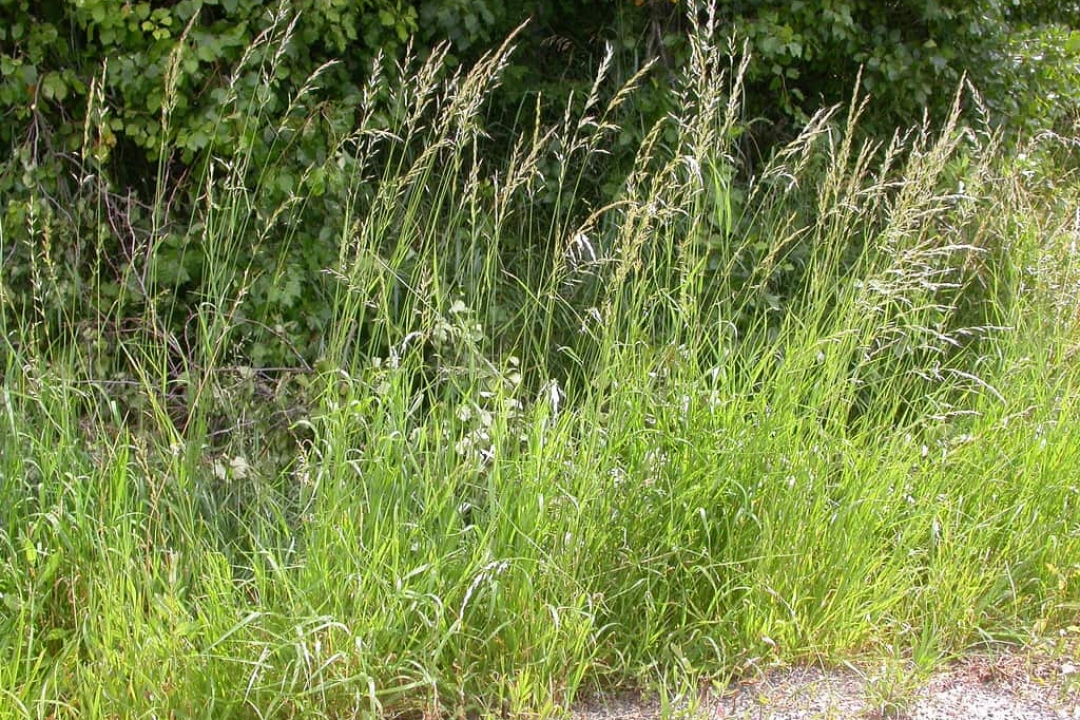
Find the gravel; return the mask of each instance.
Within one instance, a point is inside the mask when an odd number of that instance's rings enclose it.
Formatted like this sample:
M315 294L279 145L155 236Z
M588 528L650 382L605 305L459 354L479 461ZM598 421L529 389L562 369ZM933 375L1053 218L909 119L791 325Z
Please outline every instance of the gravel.
M1059 659L1034 661L1031 657L1006 655L994 657L971 657L935 672L920 683L902 674L881 675L852 665L835 669L804 667L767 670L719 691L705 692L691 708L684 703L675 710L675 717L690 720L833 720L889 718L900 720L1080 720L1080 686L1073 661ZM570 715L575 720L656 720L663 717L658 703L632 693L584 702Z

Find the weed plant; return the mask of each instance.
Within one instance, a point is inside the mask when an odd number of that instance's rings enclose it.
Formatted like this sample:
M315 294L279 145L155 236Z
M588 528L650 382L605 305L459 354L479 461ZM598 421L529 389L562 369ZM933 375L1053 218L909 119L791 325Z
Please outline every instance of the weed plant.
M163 317L177 296L159 287L158 303L116 299L89 324L55 301L61 279L47 227L0 228L0 255L21 242L36 261L29 298L0 276L3 387L0 410L0 718L341 718L385 714L560 713L582 692L627 684L675 690L772 663L841 658L872 651L928 665L977 643L1015 641L1075 620L1080 604L1080 446L1077 442L1077 183L1021 162L975 119L917 126L883 143L858 139L859 97L843 112L822 112L754 178L739 180L741 64L717 48L711 27L698 27L677 110L645 137L620 200L603 208L578 203L580 170L606 150L617 106L632 102L637 76L602 102L606 63L582 109L554 127L526 126L502 165L483 155L482 107L512 49L509 42L468 71L447 74L441 53L393 67L376 64L353 131L313 173L344 169L338 263L325 269L328 325L319 362L288 369L296 387L279 411L265 408L270 374L245 362L239 328L264 321L248 296L266 227L289 227L292 205L269 219L255 216L255 197L273 169L211 162L185 241L209 272L180 340ZM158 234L132 253L126 272L137 280L152 268ZM260 119L257 99L232 97L235 108ZM275 419L289 428L284 451L271 441ZM263 41L288 43L287 29Z

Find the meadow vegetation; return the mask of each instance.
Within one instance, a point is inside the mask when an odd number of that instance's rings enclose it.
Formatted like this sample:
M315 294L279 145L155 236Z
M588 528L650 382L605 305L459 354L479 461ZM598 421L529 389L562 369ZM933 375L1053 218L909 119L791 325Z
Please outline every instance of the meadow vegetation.
M493 152L483 113L513 50L513 38L469 67L447 68L444 52L375 63L350 129L281 188L273 160L251 164L242 144L201 164L198 200L182 223L170 214L169 147L162 147L146 234L116 235L118 200L86 162L71 202L97 219L59 249L57 220L28 203L18 226L0 226L0 655L0 718L325 718L560 713L583 691L631 684L673 693L767 664L878 653L924 669L977 644L1019 641L1076 625L1080 611L1080 279L1076 125L1012 136L996 128L975 86L960 84L950 113L883 136L859 131L870 97L809 115L798 133L761 160L748 157L742 87L748 64L707 20L688 34L688 60L669 113L647 128L605 200L595 179L648 68L611 88L609 54L586 95L523 104L509 147ZM258 92L235 88L220 114L287 144L326 111L304 99L320 83L318 70L285 110L265 107ZM295 244L309 242L308 205L334 204L315 275L295 275ZM271 65L291 40L286 18L239 62ZM92 87L83 140L86 158L105 140L107 106ZM298 328L274 313L314 292L316 324ZM169 120L170 74L164 75L163 123ZM267 212L262 192L282 199Z

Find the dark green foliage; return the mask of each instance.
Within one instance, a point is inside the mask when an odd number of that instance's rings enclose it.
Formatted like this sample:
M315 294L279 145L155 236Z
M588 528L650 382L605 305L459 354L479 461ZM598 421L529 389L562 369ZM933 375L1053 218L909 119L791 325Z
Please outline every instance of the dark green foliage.
M354 130L360 104L377 104L375 125L397 127L409 104L384 84L365 90L373 60L396 63L411 41L421 59L447 40L446 70L469 65L528 18L530 25L515 38L518 49L482 119L480 155L506 153L512 135L531 125L542 95L541 124L560 124L567 96L573 117L582 109L609 42L615 50L601 96L655 61L641 86L611 121L620 126L605 149L577 168L545 167L545 176L578 178L572 190L583 211L616 198L642 137L675 106L672 91L688 57L689 7L666 0L526 0L304 0L281 4L264 0L181 0L171 3L88 0L79 3L0 0L0 188L6 284L18 294L22 320L41 322L40 332L52 338L112 309L111 318L142 317L152 305L162 327L145 331L187 337L194 308L208 296L206 265L225 266L246 291L225 350L259 367L305 365L321 356L329 283L325 271L335 264L346 205L361 213L373 197L344 197L357 161L339 145ZM984 95L992 120L1006 120L1024 129L1066 125L1080 97L1075 70L1080 53L1076 32L1049 21L1076 22L1076 6L1001 0L719 0L712 13L699 7L696 19L751 53L745 106L748 120L747 144L767 156L770 144L791 134L817 108L846 100L858 78L873 100L861 126L885 132L945 109L965 72ZM221 211L205 198L206 183L226 175L246 186L245 210L229 224L241 237L230 258L210 258L189 240L206 231L207 216ZM510 258L529 258L531 237L547 237L550 226L569 227L582 219L568 217L551 186L533 198L531 226L502 241ZM784 303L787 288L775 287L760 302ZM32 278L44 272L54 279L46 292ZM178 373L186 351L182 339L175 344ZM802 260L795 251L783 261L794 269ZM126 332L121 323L104 338ZM395 160L408 163L410 148Z
M1073 132L1080 117L1080 23L1074 19L1074 26L1070 28L1059 24L1019 28L1012 37L1012 62L1005 77L1011 92L999 98L1001 107L1022 129L1031 132L1049 130L1067 134Z
M231 96L259 99L263 113L280 113L317 67L334 60L319 82L334 130L347 131L350 119L340 108L355 104L371 59L381 50L394 58L414 33L422 55L438 41L452 42L451 62L472 61L526 19L532 19L493 113L511 121L525 95L544 89L557 93L590 81L606 41L614 41L619 52L617 71L626 77L651 57L661 60L661 70L672 74L686 57L685 2L606 0L508 3L503 0L382 0L276 3L265 0L182 0L167 6L119 0L91 0L77 4L0 0L0 114L0 161L7 167L0 190L17 191L27 184L13 166L15 148L33 147L35 182L43 183L41 160L82 150L90 82L101 76L108 115L94 128L93 159L109 161L110 179L121 188L152 184L161 148L173 149L182 165L192 165L212 147L217 154L254 150L253 162L258 165L267 151L244 118L222 114ZM970 74L1000 118L1013 118L1017 110L1037 114L1038 108L1017 106L1013 84L1013 31L1018 24L1076 23L1078 8L1029 0L892 0L721 0L716 7L716 27L733 38L736 50L744 40L755 58L749 72L751 113L775 121L799 121L819 106L844 101L861 69L863 88L875 96L873 121L883 129L917 120L924 108L945 109L964 72ZM262 75L268 57L253 58L236 78L231 73L245 53L281 12L296 20L293 39L274 64L274 78ZM667 108L662 98L671 76L655 73L655 91L640 99L643 114L654 119ZM169 63L181 37L184 50L174 76L176 100L167 108Z
M983 95L996 123L1042 121L1039 107L1019 107L1014 99L1016 66L1029 48L1015 46L1015 32L1022 26L1077 22L1076 4L1059 5L1015 0L805 0L724 0L716 4L715 23L729 32L736 50L744 43L756 60L750 65L747 98L751 115L781 125L761 135L768 141L789 132L791 124L800 125L819 107L845 102L860 77L862 90L873 96L872 111L863 125L883 133L917 122L926 109L939 118L944 116L963 77L968 77ZM667 14L663 31L667 53L677 55L684 46L685 22L680 12Z
M1075 28L1080 28L1080 4L1074 0L1067 1L1051 0L1012 0L1005 3L1005 12L1010 21L1021 24L1037 25L1046 24L1060 24Z

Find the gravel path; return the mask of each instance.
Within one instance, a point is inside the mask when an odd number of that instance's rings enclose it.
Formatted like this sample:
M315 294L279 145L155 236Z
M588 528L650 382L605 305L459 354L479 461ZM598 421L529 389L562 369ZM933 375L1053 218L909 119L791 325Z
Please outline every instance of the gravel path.
M1031 656L1005 655L993 657L972 657L936 672L920 684L892 674L891 680L853 667L831 670L809 667L771 670L702 697L696 707L676 712L676 717L698 720L835 720L890 718L901 720L1080 720L1080 677L1075 659L1033 660ZM629 694L585 703L572 714L573 720L656 720L662 716L658 703Z

